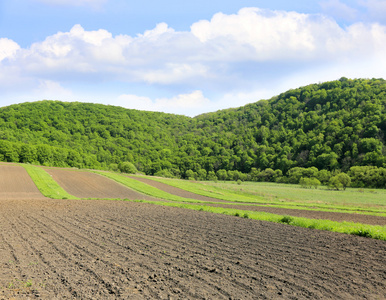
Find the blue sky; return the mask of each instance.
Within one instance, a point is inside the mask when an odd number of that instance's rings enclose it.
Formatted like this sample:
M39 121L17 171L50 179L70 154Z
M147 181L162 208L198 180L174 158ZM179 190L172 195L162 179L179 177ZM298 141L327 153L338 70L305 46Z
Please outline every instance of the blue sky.
M0 106L46 99L55 100L102 103L143 110L161 111L192 116L231 107L237 107L271 97L287 90L312 83L338 79L343 76L350 78L386 78L386 0L311 0L307 1L251 0L229 1L223 0L167 1L145 0L141 1L107 0L1 0L0 6Z

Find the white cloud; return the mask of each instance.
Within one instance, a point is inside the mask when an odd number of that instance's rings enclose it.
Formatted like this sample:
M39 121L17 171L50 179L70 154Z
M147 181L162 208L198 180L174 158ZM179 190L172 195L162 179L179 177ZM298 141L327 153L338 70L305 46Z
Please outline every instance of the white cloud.
M20 48L20 46L15 42L9 39L5 38L0 38L0 62L4 59L13 57Z
M180 114L184 114L189 116L193 116L206 111L211 104L210 99L205 98L202 91L196 90L191 93L187 94L181 94L171 98L160 98L153 100L147 97L143 97L129 94L119 96L115 103L117 105L128 108L132 109L152 111L164 112Z
M367 10L368 11L368 15L374 20L375 19L379 21L386 21L386 1L382 0L359 0L360 5L364 6Z
M209 21L199 21L191 26L191 32L177 32L164 23L158 24L155 28L135 37L121 35L113 37L111 33L103 29L95 31L86 31L81 25L76 25L68 32L60 32L47 38L42 42L32 44L30 48L17 52L15 65L19 65L24 71L42 74L63 74L83 73L131 81L142 81L150 83L169 84L198 79L213 80L227 76L226 71L230 64L249 61L254 62L286 61L299 62L332 60L337 61L348 56L361 58L364 54L370 56L386 47L386 38L385 27L380 25L366 25L358 23L344 29L331 19L318 15L309 15L292 12L262 10L255 8L244 8L234 15L217 14ZM15 48L6 55L15 54Z
M316 81L337 79L342 76L351 77L386 77L386 61L384 54L386 47L386 26L375 23L355 23L347 27L341 27L333 19L320 15L312 15L293 12L262 10L257 8L244 8L236 14L228 15L221 13L215 14L211 20L203 20L192 24L191 31L184 32L176 31L165 23L161 23L137 36L121 35L114 36L105 29L89 31L77 24L67 32L59 32L22 50L16 43L8 39L0 39L0 88L3 92L11 82L13 87L17 86L28 87L30 91L40 85L40 92L55 99L55 93L72 98L71 93L62 86L81 85L85 83L92 85L102 82L122 82L134 84L139 83L151 89L153 85L168 86L168 92L176 91L177 96L166 98L161 96L150 98L127 95L119 97L118 105L132 108L172 112L193 115L207 111L233 106L240 106L272 95L271 91L282 92L276 86L288 87L277 82L288 82L306 84ZM330 0L326 4L339 6L342 2ZM201 91L214 97L209 101ZM376 2L366 1L369 5ZM341 6L342 11L347 7Z
M354 20L357 18L359 12L355 9L343 3L339 0L325 0L320 2L320 5L323 11L329 15L338 18L338 19L349 20L349 21Z
M233 64L244 62L255 62L259 63L287 61L303 63L317 61L338 61L349 57L362 60L362 55L369 57L386 48L386 38L385 27L380 25L366 25L359 23L346 28L341 27L331 19L318 15L309 15L292 12L262 10L255 8L244 8L234 15L217 14L209 21L199 21L191 26L191 32L177 32L164 23L159 24L154 28L136 36L120 35L113 37L111 33L105 30L88 31L76 24L69 32L63 32L47 37L44 41L32 44L30 48L12 52L15 58L14 65L33 76L38 75L50 80L53 76L72 78L76 73L112 80L117 80L163 84L177 84L193 82L197 83L210 80L222 82L223 78L231 76L228 72Z
M209 56L213 59L241 60L264 61L291 60L303 61L319 59L338 59L348 53L356 53L357 45L362 43L355 31L355 25L346 29L341 27L333 20L322 15L310 15L293 12L263 10L256 8L243 8L235 15L216 14L210 21L204 20L193 24L191 28L192 32L203 44L210 45L215 51ZM379 41L366 39L370 43L365 45L370 48Z
M157 24L155 28L151 30L146 30L143 35L141 34L137 35L140 37L142 37L149 40L156 40L161 36L168 33L171 34L175 33L174 29L170 28L166 23L162 22L162 23Z
M69 90L61 86L61 84L57 82L49 80L41 80L39 83L38 87L32 91L32 97L33 97L37 100L41 99L64 100L68 100L68 99L73 97L73 93Z
M368 10L374 13L379 14L386 13L386 2L383 0L360 0L359 3L364 6L367 7Z
M202 64L171 63L166 63L161 69L153 70L148 70L137 73L139 78L149 83L171 84L176 83L184 82L188 80L193 77L197 77L206 78L210 76L210 72L206 66Z

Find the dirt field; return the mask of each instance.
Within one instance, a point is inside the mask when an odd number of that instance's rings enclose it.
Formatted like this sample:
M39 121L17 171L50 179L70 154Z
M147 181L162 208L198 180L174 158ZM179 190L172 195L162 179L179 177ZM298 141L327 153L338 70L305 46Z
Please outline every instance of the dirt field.
M35 199L44 198L24 168L20 166L9 164L0 164L0 200L5 199Z
M221 200L201 195L200 195L184 190L156 181L150 179L132 176L127 176L133 179L137 180L150 185L159 189L178 196L197 200L213 202L227 202L229 201Z
M304 217L314 219L326 219L340 222L345 221L352 222L356 222L373 225L386 225L386 217L373 216L357 214L341 213L302 210L267 207L261 206L231 205L205 204L212 206L218 206L243 210L260 211L284 215L288 215L298 217ZM131 177L132 178L141 181L171 194L174 194L182 197L205 201L226 202L228 202L195 194L169 185L145 178Z
M114 181L95 173L83 171L54 168L48 168L45 169L60 186L68 192L68 193L80 198L118 198L134 200L154 200L154 198L141 194L126 187Z
M271 299L386 299L386 242L346 235L300 228L216 214L121 201L85 200L47 200L2 200L0 208L0 299L18 298L66 299Z

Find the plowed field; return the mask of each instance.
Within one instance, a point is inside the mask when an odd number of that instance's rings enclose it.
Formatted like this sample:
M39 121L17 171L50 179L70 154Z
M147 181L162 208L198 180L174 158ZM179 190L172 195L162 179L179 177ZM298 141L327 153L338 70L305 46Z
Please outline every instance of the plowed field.
M35 184L30 177L24 168L16 165L6 164L0 164L0 200L7 199L35 199L44 198L44 197L37 188Z
M209 213L121 201L85 200L3 200L0 205L0 299L36 297L43 299L260 299L384 299L386 295L386 242L378 240L295 227Z
M120 198L134 200L154 200L154 198L141 194L126 187L112 180L95 173L73 170L53 168L45 169L59 185L68 192L68 193L80 198Z

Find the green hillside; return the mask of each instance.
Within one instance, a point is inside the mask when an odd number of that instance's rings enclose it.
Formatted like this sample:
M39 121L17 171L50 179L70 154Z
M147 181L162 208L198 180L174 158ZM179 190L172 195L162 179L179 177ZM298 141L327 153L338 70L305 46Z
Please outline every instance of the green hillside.
M124 161L132 162L138 170L151 175L156 174L165 176L207 178L225 171L238 171L234 174L228 172L227 176L239 178L238 172L271 180L296 167L308 168L315 167L319 170L348 172L352 166L373 166L379 168L386 168L386 81L382 79L351 79L342 78L337 81L315 84L288 91L269 100L263 100L235 109L229 109L202 115L192 118L170 114L131 110L118 107L84 103L70 103L55 101L45 101L12 105L0 109L0 161L23 162L56 166L67 166L83 168L117 169L117 165Z

